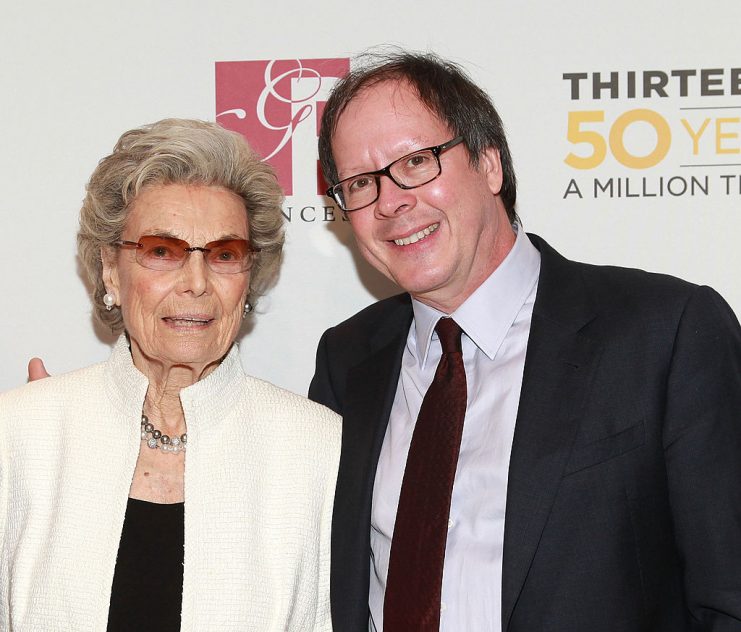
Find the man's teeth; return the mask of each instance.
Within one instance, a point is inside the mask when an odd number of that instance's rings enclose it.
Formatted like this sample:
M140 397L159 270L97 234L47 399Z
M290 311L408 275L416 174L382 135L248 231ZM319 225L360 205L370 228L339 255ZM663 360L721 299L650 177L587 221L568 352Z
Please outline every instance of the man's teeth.
M407 237L400 239L394 240L394 243L399 246L404 246L412 244L417 242L425 238L435 231L439 227L439 223L435 223L424 229Z

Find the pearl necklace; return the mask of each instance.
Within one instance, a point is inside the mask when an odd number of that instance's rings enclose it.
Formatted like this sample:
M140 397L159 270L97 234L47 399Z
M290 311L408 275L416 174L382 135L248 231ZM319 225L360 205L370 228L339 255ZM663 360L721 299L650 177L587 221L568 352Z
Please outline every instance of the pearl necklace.
M147 446L151 449L160 449L164 452L177 453L187 450L187 433L183 433L180 437L175 437L171 438L155 428L146 415L142 413L141 420L141 439L146 442Z

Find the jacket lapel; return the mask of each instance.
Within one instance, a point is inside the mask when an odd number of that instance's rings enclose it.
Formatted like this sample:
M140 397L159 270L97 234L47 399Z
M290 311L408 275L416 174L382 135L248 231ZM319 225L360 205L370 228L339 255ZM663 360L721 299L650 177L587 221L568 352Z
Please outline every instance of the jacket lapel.
M519 407L510 461L505 524L502 583L502 614L503 630L507 630L516 601L522 589L557 492L565 465L568 459L580 420L580 414L599 353L599 346L580 331L596 316L577 265L564 259L537 237L531 235L531 239L541 252L541 270L528 345Z
M343 427L342 450L335 500L333 529L332 574L333 594L344 599L335 599L335 628L345 630L368 630L368 600L370 569L370 525L372 494L377 464L397 386L403 352L412 316L411 303L407 300L386 321L369 345L369 354L358 364L349 370L343 406Z

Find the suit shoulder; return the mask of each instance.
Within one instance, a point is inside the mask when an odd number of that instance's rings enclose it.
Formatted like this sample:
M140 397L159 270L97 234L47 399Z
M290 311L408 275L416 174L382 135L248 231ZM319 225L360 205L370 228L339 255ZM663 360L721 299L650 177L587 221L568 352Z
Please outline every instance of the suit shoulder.
M530 234L530 239L541 253L541 268L540 281L541 285L558 293L562 292L563 285L581 279L574 287L578 287L582 284L592 298L602 305L618 304L649 305L654 304L667 306L683 304L698 289L697 285L670 275L651 272L636 268L608 265L599 265L574 261L563 257L539 236Z
M334 336L357 338L367 331L369 335L378 329L379 325L394 315L400 313L411 312L411 300L408 294L402 293L373 303L352 316L336 325L328 330Z
M644 271L640 269L611 266L599 266L580 264L583 270L583 277L597 306L603 315L608 316L611 322L631 323L651 332L660 331L677 331L682 321L694 323L696 327L715 329L719 327L729 335L738 338L738 320L731 307L719 293L709 286L696 284L670 275Z
M538 236L529 236L541 253L541 268L538 293L541 307L559 305L558 315L571 314L591 305L592 309L608 318L608 322L621 323L626 326L642 323L645 328L653 330L659 327L667 331L677 324L687 310L700 312L704 308L717 314L727 313L730 309L722 297L711 288L693 283L670 275L646 271L642 269L609 265L598 265L573 261L565 258ZM546 309L549 315L556 313Z
M622 296L643 296L661 301L673 297L680 300L684 300L698 289L698 285L671 275L651 272L636 268L604 265L578 264L582 269L584 278L592 287L600 290L603 295L613 295L616 291Z

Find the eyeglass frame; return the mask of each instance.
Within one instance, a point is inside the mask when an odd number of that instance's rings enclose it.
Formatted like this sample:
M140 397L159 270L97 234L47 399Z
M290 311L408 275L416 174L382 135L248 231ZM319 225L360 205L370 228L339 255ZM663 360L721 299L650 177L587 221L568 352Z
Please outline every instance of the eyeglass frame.
M365 208L377 201L380 196L380 176L386 176L398 187L403 190L411 190L425 185L439 177L442 173L442 166L440 160L440 155L447 150L456 146L466 139L461 135L439 145L418 149L396 159L383 168L375 171L359 173L343 179L328 188L325 193L329 197L333 199L344 213L350 213ZM436 175L428 180L419 184L413 185L405 185L397 181L391 173L391 168L397 163L405 160L414 155L426 151L431 151L438 165L438 171ZM360 207L349 209L345 209L334 190L343 183L362 176L373 176L376 186L376 195L374 199Z
M178 270L182 269L189 258L191 253L198 251L204 253L204 262L208 269L219 274L238 274L250 271L254 263L254 256L249 256L249 265L245 268L237 272L227 272L215 269L209 264L205 254L214 249L206 247L219 242L230 241L241 241L247 243L247 252L251 255L255 255L261 252L262 248L255 248L248 240L238 237L213 240L203 245L203 247L193 246L188 242L179 238L167 235L153 235L147 234L141 235L138 239L140 240L144 237L155 237L161 239L178 241L183 242L188 246L182 249L187 253L180 265L169 270L156 268L151 268L142 264L136 254L140 249L144 247L140 241L118 240L111 242L111 245L121 249L135 251L135 259L136 263L145 269L164 272Z

